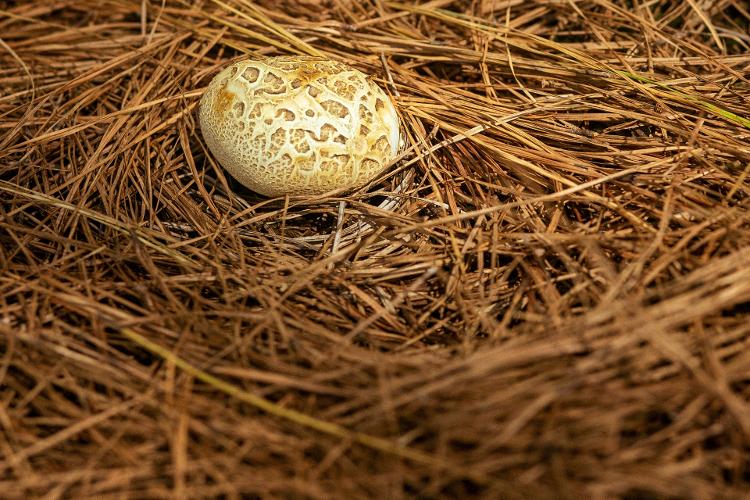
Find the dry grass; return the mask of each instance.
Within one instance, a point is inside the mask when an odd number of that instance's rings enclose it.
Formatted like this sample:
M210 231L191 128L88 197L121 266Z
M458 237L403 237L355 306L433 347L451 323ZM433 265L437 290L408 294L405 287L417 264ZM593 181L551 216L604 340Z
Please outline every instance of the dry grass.
M483 497L500 498L739 498L750 489L750 7L745 1L593 0L434 0L429 2L373 0L42 0L0 2L0 495L4 498L240 498ZM369 72L396 98L411 147L389 172L359 192L317 199L262 199L223 174L207 151L195 121L201 91L220 67L238 56L321 53Z

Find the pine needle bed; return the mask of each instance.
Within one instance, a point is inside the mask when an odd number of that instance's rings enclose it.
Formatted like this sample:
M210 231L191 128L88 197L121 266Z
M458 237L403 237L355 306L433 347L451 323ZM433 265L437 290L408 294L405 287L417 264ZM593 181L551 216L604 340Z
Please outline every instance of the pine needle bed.
M741 0L698 1L342 0L42 0L0 2L0 498L439 498L740 498L750 487L750 6ZM201 138L195 112L203 89L222 66L239 58L284 54L322 54L367 72L392 95L404 124L407 148L392 168L361 190L316 198L260 198L219 169Z

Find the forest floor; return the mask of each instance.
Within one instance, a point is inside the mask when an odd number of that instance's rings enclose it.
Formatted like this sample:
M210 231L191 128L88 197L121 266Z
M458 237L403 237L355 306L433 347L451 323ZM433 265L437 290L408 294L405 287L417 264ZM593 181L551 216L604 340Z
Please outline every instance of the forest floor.
M750 488L750 10L746 1L592 0L260 0L0 0L0 490L2 498L570 498L741 498ZM212 77L231 60L286 54L317 54L345 62L370 75L392 97L404 126L405 151L384 174L357 191L320 197L263 198L226 175L205 146L197 120L199 99Z

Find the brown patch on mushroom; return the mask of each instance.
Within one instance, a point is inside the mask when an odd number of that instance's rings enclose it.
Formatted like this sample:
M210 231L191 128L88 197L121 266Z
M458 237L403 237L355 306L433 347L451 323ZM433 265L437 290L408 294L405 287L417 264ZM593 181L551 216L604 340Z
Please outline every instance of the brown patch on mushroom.
M373 171L377 170L380 166L378 162L374 160L369 158L365 158L361 163L362 169L366 171Z
M235 116L240 117L244 114L245 108L245 103L240 100L238 100L232 105L232 109L235 115Z
M321 107L326 111L332 115L343 119L349 116L349 112L347 108L342 104L336 101L332 100L327 100L320 103Z
M295 167L304 172L312 172L315 168L315 161L314 157L308 156L303 157L298 157L294 162Z
M215 109L218 114L224 114L231 105L235 97L235 94L226 90L226 88L222 88L219 92L216 100L215 101Z
M314 66L308 67L301 67L295 72L296 76L302 80L306 84L308 84L315 81L319 78L324 76L324 73Z
M259 77L260 71L256 68L252 67L248 67L243 71L242 75L245 80L249 83L255 83Z
M263 92L270 94L278 94L282 93L286 91L286 86L284 81L282 78L271 72L268 72L265 76L262 82L262 88Z
M314 98L318 97L320 95L321 91L316 87L312 85L308 85L307 87L307 91L310 96Z
M288 109L283 108L278 110L277 111L275 116L278 118L281 117L286 121L291 121L295 120L296 116L292 111Z
M382 153L386 153L390 147L390 145L388 139L384 136L380 136L375 143L373 148L378 151Z
M334 126L330 124L326 124L321 127L320 140L323 141L328 141L330 137L331 137L338 132Z

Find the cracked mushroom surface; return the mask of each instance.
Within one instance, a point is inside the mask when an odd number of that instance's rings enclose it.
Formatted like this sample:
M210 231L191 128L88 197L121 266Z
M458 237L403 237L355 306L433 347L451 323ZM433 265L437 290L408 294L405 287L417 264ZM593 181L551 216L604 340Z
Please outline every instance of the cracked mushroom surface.
M254 191L267 196L294 195L314 195L340 188L356 188L368 182L380 173L398 153L400 134L398 116L392 102L382 89L363 73L345 64L323 58L306 56L284 56L237 62L222 70L211 82L201 100L199 117L203 138L221 166L242 184Z

